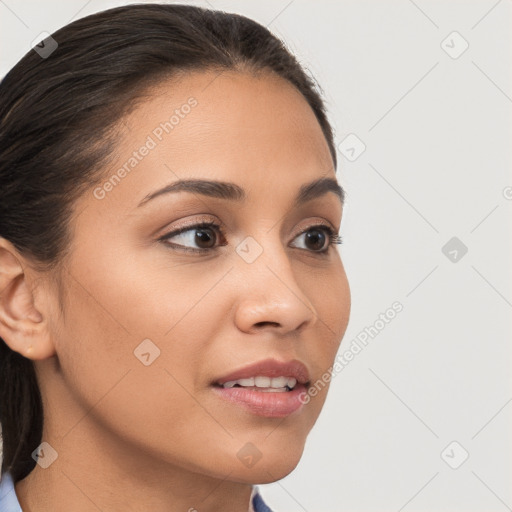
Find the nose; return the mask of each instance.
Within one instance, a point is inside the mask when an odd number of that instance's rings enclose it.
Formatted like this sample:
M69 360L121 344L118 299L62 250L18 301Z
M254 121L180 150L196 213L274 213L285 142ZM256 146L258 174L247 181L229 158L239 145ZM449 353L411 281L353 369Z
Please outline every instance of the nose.
M282 335L295 331L299 332L314 325L318 319L317 311L305 292L300 287L292 265L284 247L266 248L255 261L249 263L241 257L236 266L237 281L235 285L237 290L237 305L235 315L235 322L240 330L247 333L261 332L263 330L272 330Z

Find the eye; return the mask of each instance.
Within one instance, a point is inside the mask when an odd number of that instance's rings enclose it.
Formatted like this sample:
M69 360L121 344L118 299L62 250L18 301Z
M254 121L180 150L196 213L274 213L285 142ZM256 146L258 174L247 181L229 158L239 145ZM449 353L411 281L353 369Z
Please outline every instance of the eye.
M216 248L219 235L225 241L219 245L227 245L224 232L220 225L213 222L202 222L193 225L180 228L159 238L159 241L163 242L172 248L187 252L200 253L205 253ZM295 238L305 236L306 245L303 249L316 253L326 254L333 243L342 244L342 239L330 226L321 224L308 227ZM173 242L169 242L170 239L179 241L179 243ZM197 247L190 247L190 244L195 245Z
M300 247L310 251L323 254L327 253L332 244L341 244L342 240L341 236L335 233L335 231L328 225L319 224L319 225L310 226L300 234L297 238L305 236L304 241L307 247Z
M213 222L203 222L178 229L159 238L160 241L164 241L173 248L175 247L187 252L206 252L215 247L219 232L224 239L224 233L220 225ZM188 247L183 243L170 243L166 241L171 239L177 239L190 244L197 244L198 247L194 248ZM227 245L224 243L220 245Z

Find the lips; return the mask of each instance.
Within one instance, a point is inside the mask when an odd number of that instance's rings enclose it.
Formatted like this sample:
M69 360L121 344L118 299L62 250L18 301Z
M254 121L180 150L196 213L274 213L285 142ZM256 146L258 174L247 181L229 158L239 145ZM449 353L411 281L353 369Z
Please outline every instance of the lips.
M304 405L303 398L309 385L309 373L305 365L297 360L284 362L273 359L267 359L238 369L215 380L212 384L212 389L216 395L224 401L255 415L271 418L282 418L302 409ZM295 382L292 390L288 387L271 390L271 388L254 386L250 385L252 380L259 384L258 377L280 382L279 377L286 377ZM243 379L249 379L249 387L233 385L233 381L239 381ZM223 386L228 382L228 387Z
M213 384L222 385L227 382L259 376L263 376L273 378L284 376L296 379L299 384L307 384L310 378L309 373L305 365L301 362L297 360L293 360L285 362L279 361L275 359L267 359L248 365L223 376L217 379Z
M282 418L290 415L295 412L299 413L305 405L306 388L304 384L297 384L291 391L281 392L271 392L257 391L250 389L236 387L230 388L225 388L218 386L212 388L213 393L225 402L232 404L238 411L243 410L253 415L269 418Z

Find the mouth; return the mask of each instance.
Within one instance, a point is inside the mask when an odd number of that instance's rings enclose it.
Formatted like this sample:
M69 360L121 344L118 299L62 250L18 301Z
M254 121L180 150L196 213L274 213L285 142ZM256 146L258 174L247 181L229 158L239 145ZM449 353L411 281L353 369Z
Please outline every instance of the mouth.
M304 364L296 360L283 362L273 359L268 359L242 368L215 380L212 384L213 391L222 399L226 400L253 414L264 417L273 418L285 417L301 409L304 405L303 397L310 383L308 370Z
M247 389L254 391L267 392L288 392L294 389L298 381L293 377L280 376L271 378L267 376L257 376L255 377L244 378L226 382L222 384L216 383L216 385L225 389L229 389L236 387Z

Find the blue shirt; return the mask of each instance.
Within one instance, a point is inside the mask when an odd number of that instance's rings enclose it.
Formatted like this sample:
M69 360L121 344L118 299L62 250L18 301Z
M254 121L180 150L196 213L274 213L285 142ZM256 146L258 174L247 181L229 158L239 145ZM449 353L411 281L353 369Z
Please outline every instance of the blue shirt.
M0 512L23 512L16 495L13 481L9 472L6 472L0 481ZM257 487L253 485L253 491L251 496L252 506L255 512L273 512L264 502Z
M12 478L9 472L6 472L2 477L0 481L0 512L22 512L22 510L16 495Z

